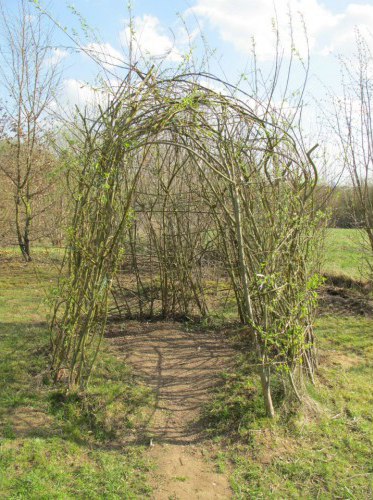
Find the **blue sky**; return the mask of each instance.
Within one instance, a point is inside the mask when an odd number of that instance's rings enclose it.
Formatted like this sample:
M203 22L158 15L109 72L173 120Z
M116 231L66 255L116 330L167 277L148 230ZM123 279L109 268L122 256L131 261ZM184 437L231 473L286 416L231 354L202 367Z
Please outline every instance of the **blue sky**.
M196 46L196 53L202 48L201 31L211 48L216 49L216 59L212 62L211 70L220 72L217 61L230 81L235 82L252 59L251 49L254 36L259 64L266 72L272 66L275 52L271 20L276 15L285 54L289 54L289 23L288 10L291 9L295 45L301 54L305 55L305 39L302 25L303 19L307 29L311 59L311 68L308 87L310 93L307 99L310 104L313 98L321 100L325 95L325 85L338 95L340 91L340 74L337 57L339 53L348 56L354 53L354 30L356 26L364 32L373 31L373 1L323 0L198 0L132 0L131 9L137 42L137 50L151 58L167 53L168 64L176 64L187 50L186 35L178 14L182 16L191 35L191 44ZM100 45L82 39L86 47L105 53L108 61L116 57L124 57L128 19L127 0L76 0L71 2L93 28L98 28L100 35ZM92 67L87 56L72 54L67 48L71 43L62 32L55 30L55 60L59 60L64 68L62 87L63 100L78 104L90 98L89 90L82 83L91 80L97 69ZM76 17L70 11L65 0L40 0L58 21L69 29L79 29ZM291 86L296 89L302 79L302 73L299 67L294 69ZM19 0L0 0L5 8L15 9Z
M255 37L259 63L264 68L270 66L274 56L271 23L276 11L280 32L285 50L289 47L288 7L292 13L295 45L303 54L305 45L299 12L301 12L307 28L312 64L310 85L316 87L316 80L322 77L326 85L337 86L338 72L335 57L339 53L350 54L354 45L354 26L373 30L373 1L323 0L224 0L132 0L131 7L140 50L147 55L159 55L169 50L169 62L178 61L178 54L184 53L187 49L178 14L184 18L192 35L201 30L210 47L216 49L217 58L226 74L234 81L244 69L251 56L251 39ZM128 21L127 0L76 0L71 2L87 21L90 26L99 29L103 51L118 57L125 43L125 28ZM56 32L56 45L61 45L55 56L63 61L66 79L83 80L89 78L89 64L85 56L74 57L63 48L71 44L62 33ZM77 20L68 9L66 0L39 0L61 24L70 28L77 27ZM1 0L5 8L15 9L19 0ZM201 40L197 34L191 43L201 47Z

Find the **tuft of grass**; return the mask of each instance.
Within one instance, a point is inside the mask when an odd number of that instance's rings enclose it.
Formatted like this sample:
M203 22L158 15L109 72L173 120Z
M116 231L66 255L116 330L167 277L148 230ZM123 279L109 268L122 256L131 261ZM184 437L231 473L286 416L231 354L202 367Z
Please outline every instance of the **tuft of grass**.
M152 402L153 395L150 390L134 384L128 367L104 350L94 373L89 387L84 393L74 392L68 392L64 389L51 392L49 397L50 401L50 411L57 419L65 436L79 442L91 441L96 442L103 442L118 439L127 433L134 425L134 421L141 417L142 409Z
M253 372L244 369L233 373L222 373L223 384L216 393L212 401L205 406L204 411L204 420L210 434L214 436L224 435L228 435L233 439L248 436L251 428L259 422L266 420L265 412L259 387L259 377Z

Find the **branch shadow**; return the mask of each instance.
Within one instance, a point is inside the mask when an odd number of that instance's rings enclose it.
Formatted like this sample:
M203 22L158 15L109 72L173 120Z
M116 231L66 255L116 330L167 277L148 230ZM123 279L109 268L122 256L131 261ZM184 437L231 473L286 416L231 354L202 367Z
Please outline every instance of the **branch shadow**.
M111 345L119 357L130 366L137 382L151 389L154 395L154 402L151 409L131 440L133 444L149 444L150 440L159 443L179 445L196 444L208 438L203 423L202 411L206 402L210 400L213 393L222 383L221 372L233 369L235 353L232 347L218 333L206 333L185 331L176 323L160 323L147 324L135 322L129 322L124 325L125 331L118 325L112 325L107 335Z

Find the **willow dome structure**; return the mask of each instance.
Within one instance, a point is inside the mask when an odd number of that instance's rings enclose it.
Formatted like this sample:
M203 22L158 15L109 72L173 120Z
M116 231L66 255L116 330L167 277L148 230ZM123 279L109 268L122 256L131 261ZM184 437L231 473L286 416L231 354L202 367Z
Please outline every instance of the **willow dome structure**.
M257 103L239 90L225 86L229 91L224 94L213 89L218 83L210 74L181 74L168 78L158 76L151 70L146 74L132 68L131 76L110 92L107 107L99 106L92 115L79 112L78 129L65 152L69 184L74 201L74 209L68 230L66 258L54 304L50 328L53 348L53 369L57 380L62 369L68 371L70 387L87 384L103 338L113 284L118 269L132 247L135 256L139 240L157 250L159 272L155 279L160 289L162 316L169 316L195 302L202 316L209 314L204 294L204 249L213 247L223 269L225 279L233 291L240 322L253 342L267 413L273 418L274 411L271 394L271 377L280 373L284 384L289 383L298 399L302 398L302 373L314 378L315 361L312 319L317 281L315 273L314 242L319 223L313 204L313 195L317 180L317 172L309 152L304 151L282 110L277 110L270 104ZM143 213L141 234L133 231L134 224L139 225L139 212ZM137 266L137 278L141 280L141 268Z

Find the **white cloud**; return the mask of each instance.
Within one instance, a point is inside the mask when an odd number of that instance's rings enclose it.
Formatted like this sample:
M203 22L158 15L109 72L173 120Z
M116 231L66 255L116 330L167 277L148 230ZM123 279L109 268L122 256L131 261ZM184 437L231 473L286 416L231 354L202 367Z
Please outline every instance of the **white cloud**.
M62 83L61 96L62 100L67 106L71 107L75 106L81 107L88 106L92 106L99 103L102 103L105 98L106 93L95 88L82 81L74 79L65 79Z
M178 62L182 59L179 50L175 47L174 40L166 34L158 18L154 16L145 14L144 16L133 18L133 29L134 33L133 38L134 48L140 51L143 55L153 57L164 57L170 61ZM120 35L120 38L123 45L128 46L130 38L130 28L128 25Z
M100 62L106 69L113 70L117 66L123 65L123 55L117 50L112 47L110 43L91 43L84 47L84 50Z
M179 23L179 27L178 25L176 35L177 42L179 47L182 46L187 50L192 44L201 34L203 30L204 24L201 18L198 21L198 25L193 29L183 23Z
M59 48L55 48L51 50L51 54L50 55L46 60L46 64L51 65L55 65L57 64L68 55L68 52L60 49Z
M322 50L322 55L327 55L331 52L337 53L341 53L348 55L355 51L355 29L357 28L361 33L361 34L366 36L367 41L372 38L369 35L373 26L373 5L364 4L349 4L344 13L340 15L338 24L332 34L329 34L329 40Z
M286 49L291 47L289 11L291 13L294 47L303 54L307 46L303 25L306 26L310 50L319 54L325 54L332 50L339 50L354 39L354 26L373 26L373 5L365 4L349 4L345 10L336 14L329 10L318 0L263 0L196 0L196 4L187 13L193 11L196 16L207 18L213 28L217 29L222 39L230 43L241 52L249 54L252 49L252 38L255 38L256 51L259 58L263 60L273 60L274 55L276 38L273 25L273 18L276 22L282 42L282 46Z
M198 82L201 86L206 88L207 89L211 90L216 93L225 95L229 94L229 89L227 89L224 85L213 79L201 78Z

